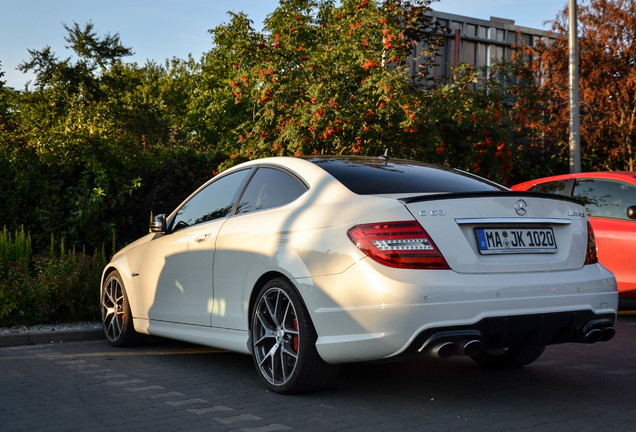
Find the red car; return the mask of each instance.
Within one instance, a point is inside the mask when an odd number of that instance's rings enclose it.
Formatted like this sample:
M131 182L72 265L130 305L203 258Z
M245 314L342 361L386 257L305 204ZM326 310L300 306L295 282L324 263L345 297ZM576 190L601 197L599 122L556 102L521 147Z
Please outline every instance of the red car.
M608 269L614 273L617 283L620 298L636 299L636 172L596 172L569 174L547 177L529 181L512 186L512 190L551 193L575 197L584 202L596 239L599 261Z

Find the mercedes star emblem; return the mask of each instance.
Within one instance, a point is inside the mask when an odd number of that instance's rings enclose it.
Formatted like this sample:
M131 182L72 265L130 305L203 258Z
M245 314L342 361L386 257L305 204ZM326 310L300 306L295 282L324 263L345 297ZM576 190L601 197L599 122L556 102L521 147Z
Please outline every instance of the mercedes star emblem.
M523 200L521 199L516 202L514 209L515 208L516 213L520 216L524 216L527 212L527 203Z

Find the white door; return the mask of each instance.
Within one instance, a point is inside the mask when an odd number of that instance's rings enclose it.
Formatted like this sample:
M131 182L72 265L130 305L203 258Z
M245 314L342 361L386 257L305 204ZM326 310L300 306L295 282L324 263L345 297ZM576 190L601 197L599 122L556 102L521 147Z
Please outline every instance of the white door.
M216 179L201 189L182 205L169 222L168 232L151 241L141 259L139 274L144 307L150 320L209 326L214 307L213 290L213 270L215 247L218 232L233 209L237 195L247 178L250 170L243 170Z

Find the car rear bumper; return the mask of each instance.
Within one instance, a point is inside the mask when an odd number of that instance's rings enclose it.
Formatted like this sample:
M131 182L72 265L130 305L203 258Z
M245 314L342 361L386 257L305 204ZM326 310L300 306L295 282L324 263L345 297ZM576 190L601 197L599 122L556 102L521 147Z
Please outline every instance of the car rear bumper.
M615 321L618 299L614 276L600 265L590 265L576 270L532 273L505 273L485 275L459 274L449 270L417 271L386 268L364 259L342 274L295 281L304 297L319 337L316 344L318 352L325 361L333 363L380 360L423 349L440 334L472 335L478 337L485 347L504 347L525 344L541 345L568 342L585 342L586 326L598 323L599 329L610 328Z
M538 346L569 342L590 343L610 340L614 335L615 314L597 314L589 310L485 318L473 324L427 329L419 334L405 352L405 354L439 350L443 343L450 343L455 344L453 351L461 352L464 346L471 342L478 342L480 349L505 348L526 345Z

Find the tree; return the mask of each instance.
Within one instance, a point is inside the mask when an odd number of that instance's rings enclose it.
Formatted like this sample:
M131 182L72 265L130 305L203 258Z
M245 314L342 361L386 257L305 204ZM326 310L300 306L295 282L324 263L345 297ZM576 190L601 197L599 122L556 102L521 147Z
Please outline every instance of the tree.
M6 88L6 82L2 79L6 73L1 69L2 64L0 61L0 121L3 121L9 114L9 94L10 92L8 88Z
M82 28L75 22L72 28L62 24L68 34L64 39L69 45L65 47L71 49L79 59L73 64L70 57L60 61L48 46L40 50L28 50L31 59L20 64L18 69L24 72L33 71L36 76L35 85L41 89L65 84L75 90L80 90L82 85L92 87L91 83L94 79L96 72L105 72L112 64L120 63L122 58L133 54L132 49L122 46L118 33L112 36L108 34L101 39L94 31L94 25L90 21Z
M580 24L578 31L580 82L582 161L584 168L596 170L634 170L634 152L633 147L636 136L636 14L633 0L588 0L578 7L578 20ZM547 43L539 43L536 48L525 47L525 51L535 57L534 69L541 84L541 90L546 96L541 103L546 119L535 126L553 152L564 154L567 150L568 118L568 13L566 7L553 22L553 29L557 34L557 38Z
M229 23L220 25L209 31L212 37L212 49L203 55L200 63L196 63L191 59L188 63L186 72L189 77L185 85L189 90L185 93L190 96L187 103L187 111L183 117L184 127L190 135L191 143L199 148L219 150L230 154L236 150L238 139L237 129L251 118L251 114L246 104L235 103L232 84L236 72L237 62L241 62L247 68L252 67L252 60L248 53L242 51L242 46L251 46L257 38L252 27L252 23L244 13L228 13L231 18ZM183 62L180 67L187 67Z
M238 159L275 155L337 154L346 153L379 155L388 149L391 156L419 159L430 146L432 125L426 115L426 90L418 84L407 66L412 60L413 45L419 41L434 47L438 46L437 27L425 14L429 1L389 1L345 0L336 5L336 1L283 0L278 8L267 18L264 33L260 34L248 27L230 41L226 51L232 53L234 74L228 84L232 93L234 105L240 106L247 117L239 129L238 148L234 155ZM432 54L422 60L422 71L427 71L434 58Z
M442 85L432 91L429 103L429 116L435 127L436 146L433 153L429 152L427 159L437 163L462 169L504 183L508 180L513 168L511 146L514 136L514 125L507 102L510 98L509 78L511 65L503 64L482 70L468 65L461 65L454 71L449 84Z
M18 93L14 114L16 126L11 136L0 129L5 158L0 163L6 177L1 178L3 204L0 215L12 228L24 223L26 229L32 232L37 249L45 248L52 231L58 237L64 237L68 245L98 247L116 231L123 243L131 241L145 231L151 210L168 212L195 187L211 176L218 163L219 153L189 147L189 137L181 126L181 118L188 110L189 71L180 61L166 62L165 67L151 62L140 68L136 63L125 64L120 60L132 52L119 42L119 36L98 37L90 23L85 26L64 27L68 34L66 40L75 56L60 60L48 48L30 51L31 59L21 65L23 71L35 71L35 85Z

